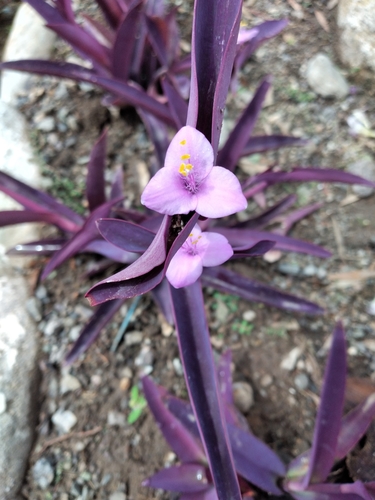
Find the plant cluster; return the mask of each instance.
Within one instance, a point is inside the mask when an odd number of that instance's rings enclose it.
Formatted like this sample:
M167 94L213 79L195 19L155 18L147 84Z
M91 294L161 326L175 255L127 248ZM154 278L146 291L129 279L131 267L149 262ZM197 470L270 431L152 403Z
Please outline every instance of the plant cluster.
M81 24L76 20L70 0L26 0L44 17L48 26L69 43L79 56L91 63L91 68L70 63L49 61L20 61L1 63L0 68L34 72L93 83L106 90L105 103L135 106L155 146L156 164L150 168L154 175L142 194L141 202L146 208L140 211L124 208L121 170L117 172L108 199L104 189L104 176L107 129L92 148L85 190L90 212L85 216L79 215L47 194L26 185L4 173L0 173L0 189L20 203L25 210L0 212L0 226L33 221L54 224L61 232L61 236L17 245L10 254L34 253L52 255L41 275L42 280L54 269L79 252L94 252L105 257L99 270L118 262L119 271L94 285L87 294L90 303L97 308L65 360L70 363L89 347L125 301L150 291L168 321L175 323L191 408L180 402L175 404L177 416L169 403L164 407L162 400L175 401L148 379L143 380L146 398L169 443L184 464L150 479L148 484L183 492L182 498L236 500L252 491L252 484L277 495L288 490L295 498L372 500L373 484L352 488L345 484L335 488L324 483L336 457L343 457L367 427L371 412L365 404L366 425L354 420L350 444L340 445L340 424L343 396L335 396L336 409L327 428L327 418L319 414L316 433L311 454L287 468L263 443L247 432L233 408L230 384L228 357L224 357L217 375L213 360L201 286L210 286L222 292L300 313L318 314L323 311L319 306L245 277L224 266L225 261L263 255L271 249L304 253L324 258L331 254L319 246L286 236L294 223L318 209L318 203L285 213L297 199L290 195L258 214L239 223L232 215L246 209L249 198L259 200L273 184L311 181L373 184L359 177L333 169L296 167L286 172L273 167L240 183L234 173L238 160L245 155L291 145L302 145L304 141L292 137L251 135L271 82L267 76L260 85L223 146L218 146L227 94L236 87L237 73L244 62L260 44L278 33L287 21L267 21L250 30L240 29L242 0L195 0L191 56L180 57L175 9L167 13L162 0L97 0L105 22L83 15ZM328 388L332 377L341 389L346 378L341 357L328 365L321 412L325 412L332 399ZM132 394L133 419L137 419L145 403L135 389ZM335 341L342 351L344 333L337 327ZM190 411L194 414L194 425L187 422ZM281 225L276 229L267 227L276 221ZM328 455L324 448L330 432ZM170 127L175 134L170 142ZM185 75L190 70L190 83Z

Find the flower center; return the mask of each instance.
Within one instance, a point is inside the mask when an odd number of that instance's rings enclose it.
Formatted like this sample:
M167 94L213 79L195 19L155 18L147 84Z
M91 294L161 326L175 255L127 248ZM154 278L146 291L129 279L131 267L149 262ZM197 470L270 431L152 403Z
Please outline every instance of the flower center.
M197 245L202 236L200 235L194 238L194 233L190 233L188 238L183 245L184 250L190 255L193 256L198 255L199 251L198 250Z
M182 154L180 158L182 161L178 170L183 180L185 188L192 194L197 194L199 185L195 177L193 171L194 167L189 161L191 155L187 153ZM181 146L186 146L186 141L185 139L179 142Z

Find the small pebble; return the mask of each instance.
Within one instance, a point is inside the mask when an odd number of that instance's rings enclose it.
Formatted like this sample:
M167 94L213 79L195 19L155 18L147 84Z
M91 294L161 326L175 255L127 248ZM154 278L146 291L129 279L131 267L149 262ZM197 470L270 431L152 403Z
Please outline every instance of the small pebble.
M149 345L143 345L138 355L135 359L134 362L136 366L141 367L152 365L153 361L153 354Z
M299 373L294 379L294 383L298 390L302 391L307 389L309 385L309 380L308 376L304 373Z
M172 362L174 370L176 374L176 375L181 376L183 375L183 369L182 364L179 358L174 358Z
M265 374L260 380L260 385L263 387L267 387L271 385L273 380L271 375L269 374Z
M297 263L289 262L283 262L279 263L277 268L279 272L280 272L287 275L295 276L299 275L301 269L299 265Z
M44 490L53 482L54 478L54 470L52 466L49 461L45 458L40 458L34 465L32 471L33 478L39 487Z
M47 298L47 289L42 285L40 285L36 290L35 294L38 299L42 301Z
M292 371L295 367L298 360L302 352L300 348L299 347L295 347L284 357L281 363L281 368L286 370L288 371Z
M63 325L60 319L54 316L49 319L49 320L46 324L43 330L43 334L48 337L53 335L62 329Z
M49 116L44 118L37 123L36 126L37 129L43 132L52 132L55 128L55 120L53 117Z
M81 384L79 380L77 378L70 374L64 374L60 381L60 393L63 394L73 391L74 391L81 388Z
M254 396L252 387L248 383L244 382L235 382L233 385L233 397L235 405L242 413L247 413L252 406L254 402Z
M125 427L126 425L126 419L124 414L119 412L113 411L109 411L107 417L107 424L110 426L114 426Z
M141 343L143 339L143 335L141 331L134 331L130 332L127 332L125 336L125 345L128 346L136 345Z
M225 323L226 322L229 315L229 310L225 303L223 301L219 300L218 299L215 311L215 316L217 321L221 324Z
M325 54L319 53L310 59L307 64L306 78L309 85L316 93L324 97L330 97L343 98L347 96L349 92L349 85L338 69Z
M75 426L77 422L77 418L74 413L68 410L65 411L59 410L52 415L52 421L57 430L61 433L67 433Z
M252 310L248 310L244 312L242 316L243 320L244 320L251 323L256 317L256 313Z
M30 297L26 302L26 308L31 317L37 322L40 322L42 318L40 301L35 297Z
M115 492L110 495L109 500L126 500L126 495L122 492Z
M4 393L2 392L0 392L0 415L4 413L5 413L6 409L6 397Z
M370 315L375 316L375 298L369 302L367 306L367 313Z

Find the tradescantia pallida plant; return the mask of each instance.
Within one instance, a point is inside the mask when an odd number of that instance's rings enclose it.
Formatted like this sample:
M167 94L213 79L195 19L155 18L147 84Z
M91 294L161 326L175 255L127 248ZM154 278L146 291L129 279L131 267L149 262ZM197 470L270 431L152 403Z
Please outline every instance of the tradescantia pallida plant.
M112 261L130 265L96 284L87 294L90 303L98 307L89 325L85 328L67 359L71 362L94 341L100 330L126 300L151 291L165 313L175 323L190 398L208 467L213 494L220 499L241 499L241 493L225 418L226 411L219 396L202 293L202 284L258 301L296 311L318 313L322 310L315 305L255 282L220 265L229 259L262 255L271 248L308 253L326 258L330 254L318 246L287 237L285 233L296 221L317 209L315 204L283 217L284 233L266 231L266 226L296 201L293 194L257 216L240 223L220 219L244 209L248 199L276 183L312 180L372 184L358 177L332 169L296 168L289 172L270 170L240 184L233 173L239 157L252 152L299 143L297 139L274 136L250 137L270 83L268 77L262 82L223 147L218 150L225 100L242 57L279 29L280 25L264 23L244 41L238 38L242 3L238 0L196 0L194 7L189 106L185 108L173 92L169 92L167 104L129 83L122 87L116 78L104 74L105 59L101 58L103 68L93 56L93 69L84 70L48 62L31 65L26 62L3 63L1 68L28 70L97 83L111 93L112 98L129 101L147 117L145 122L156 146L161 166L140 198L148 210L145 214L123 208L120 176L115 179L109 201L105 198L103 170L106 132L97 142L91 156L87 185L90 214L84 219L48 196L32 189L4 174L0 175L0 188L23 205L26 210L2 214L2 224L36 221L53 223L63 231L63 239L20 246L15 252L39 251L54 252L43 273L43 278L54 268L79 251L96 251ZM55 0L56 9L42 0L32 0L32 4L49 16L59 16L57 25L63 24L63 33L78 33L68 9L69 1ZM169 145L164 127L158 128L161 121L179 130ZM114 0L100 2L104 6L127 4Z
M375 500L375 481L359 481L343 482L339 474L330 474L334 467L345 465L346 458L365 434L375 415L375 394L370 396L343 417L346 371L346 347L344 332L341 324L337 324L333 334L332 343L322 384L321 397L313 438L312 448L303 453L286 466L270 448L252 434L246 421L234 406L231 373L231 356L229 350L222 355L216 368L219 390L235 467L243 498L253 497L257 488L275 497L285 495L296 500ZM164 437L176 455L179 463L158 472L144 481L143 485L181 493L180 499L214 500L218 498L214 488L193 412L189 403L172 396L162 387L158 386L147 376L142 381L144 393L151 411Z

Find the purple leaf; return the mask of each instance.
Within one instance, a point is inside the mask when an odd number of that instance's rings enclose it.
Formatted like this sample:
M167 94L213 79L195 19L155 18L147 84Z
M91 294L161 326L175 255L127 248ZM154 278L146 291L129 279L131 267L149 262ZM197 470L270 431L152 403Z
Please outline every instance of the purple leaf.
M59 227L64 230L68 231L77 230L76 226L72 223L67 221L57 214L52 213L48 212L35 212L27 210L8 210L4 211L0 211L0 227L30 222L41 222L53 224Z
M61 249L62 246L66 243L66 239L59 238L45 239L40 240L16 245L12 249L7 250L7 254L12 256L23 255L50 255L55 252Z
M112 51L112 75L120 80L127 81L129 77L133 49L139 27L139 22L142 4L142 0L136 0L123 19L117 30Z
M74 23L75 21L72 6L71 0L56 0L57 8L62 14L69 22Z
M185 101L177 91L174 86L171 82L167 75L161 80L163 91L168 100L168 105L172 116L176 124L176 128L179 129L185 125L187 116L187 105Z
M338 323L334 331L332 343L328 360L325 371L321 396L321 402L319 408L314 432L313 443L310 456L309 467L303 482L305 488L311 483L321 482L325 481L333 465L335 458L335 452L341 425L341 418L343 411L345 392L346 370L346 345L344 331L341 323Z
M301 313L314 314L322 314L323 309L313 303L286 293L276 290L269 286L244 277L223 267L205 268L201 278L204 285L212 287L222 292L232 294L253 302L259 302L279 308Z
M168 57L166 44L167 38L167 25L165 19L154 17L153 19L146 15L146 24L148 32L148 36L151 44L156 55L161 65L161 66L168 67Z
M352 410L346 415L344 417L341 422L341 429L338 438L337 446L335 452L335 458L339 460L344 458L358 442L366 432L368 428L375 416L375 393L373 393L361 403Z
M110 200L123 197L123 171L122 166L118 167L113 177L110 195Z
M249 138L245 146L242 151L242 156L246 156L254 154L268 151L285 147L302 146L306 145L309 141L299 138L295 137L291 137L279 135L270 135L268 136L254 136Z
M164 276L170 261L183 243L190 231L194 226L198 218L198 214L194 214L177 237L171 235L170 231L171 225L171 217L165 216L159 230L150 246L142 256L130 266L124 270L97 284L89 290L86 295L91 305L96 305L100 303L118 298L131 298L137 295L145 293L151 290L161 282ZM167 246L172 245L169 251L167 256Z
M230 134L225 144L218 154L217 164L229 169L231 171L233 171L239 159L243 155L243 151L258 119L263 103L267 93L271 85L271 81L270 77L266 77L255 92L254 96L249 104L242 114L236 125Z
M123 100L130 103L135 107L139 107L153 114L168 125L174 126L174 122L169 112L168 108L152 97L140 88L114 79L108 78L98 75L93 71L72 63L46 61L44 60L23 60L21 61L6 62L0 64L0 70L8 69L46 75L68 78L78 81L85 81L99 86Z
M238 0L196 0L194 7L192 45L191 89L188 112L187 124L196 128L203 133L213 146L215 159L216 157L219 138L223 117L223 113L227 96L234 60L241 13L242 2Z
M232 380L231 367L232 357L231 352L228 348L222 355L217 366L217 375L220 393L223 401L228 405L233 405L233 399Z
M202 492L198 492L191 494L187 493L183 494L179 497L179 500L218 500L218 497L216 492L214 488L210 488L209 490Z
M239 228L254 229L260 229L265 226L280 214L286 210L297 201L297 196L293 194L294 195L289 195L280 201L257 216L250 219L240 223L238 223L233 227L237 229Z
M244 187L247 187L255 183L266 182L268 186L278 183L287 182L308 182L312 181L329 182L334 182L365 185L375 187L375 183L359 176L335 169L328 169L307 167L305 168L297 167L288 172L278 172L268 171L250 178L246 183Z
M145 252L152 242L156 234L136 224L118 219L99 219L97 222L97 226L100 233L107 241L120 248L129 252L137 252L141 253Z
M95 342L103 328L108 324L119 310L124 302L123 300L116 300L99 305L94 313L82 330L78 338L64 360L64 365L70 365Z
M278 479L285 475L285 466L274 452L264 443L251 434L229 423L228 424L228 431L236 468L237 472L248 481L263 490L276 495L280 495L283 493L277 485Z
M205 491L210 487L207 480L205 468L198 464L182 464L163 469L146 480L141 485L156 488L182 493L193 493Z
M177 328L180 354L182 359L187 387L198 425L218 497L221 500L240 500L241 496L230 450L225 421L222 408L219 399L219 393L215 373L215 369L206 318L203 297L200 282L198 281L188 287L177 289L171 287L171 291L176 328Z
M59 227L67 231L74 232L80 229L84 219L73 211L64 205L45 193L29 186L18 180L0 171L0 190L28 209L35 212L50 212L60 217Z
M106 152L106 148L108 129L105 129L93 147L90 154L90 159L88 165L88 171L86 181L86 196L88 201L90 212L106 202L105 193L105 181L104 176Z
M197 462L201 466L207 462L201 446L198 442L183 425L166 407L161 400L165 391L154 384L152 380L148 377L143 377L142 382L144 394L150 409L165 439L173 451L179 458L183 462ZM202 482L199 483L202 487Z
M119 3L115 0L97 0L97 2L103 12L106 19L108 23L112 28L116 29L121 20L123 15L123 11L121 8Z
M139 108L137 110L143 122L147 131L148 135L152 142L154 146L155 153L158 164L158 169L162 168L164 164L166 152L168 148L170 142L169 138L168 129L165 124L158 119L150 113L146 112Z
M174 322L173 317L173 311L170 293L168 281L165 279L163 279L160 284L155 287L151 292L153 298L155 302L159 308L162 312L167 322L172 326Z
M82 28L75 24L61 23L48 23L46 26L57 34L71 45L80 55L94 63L98 64L102 67L107 69L110 67L109 54L108 49L99 43L94 37L90 35Z
M46 20L47 23L62 23L66 21L65 17L63 17L59 11L51 6L46 1L42 0L26 0L27 3Z
M96 253L105 257L115 262L126 264L133 263L138 257L137 253L130 252L123 250L104 240L100 238L98 238L89 242L81 251L84 252L91 252Z
M108 215L112 206L120 200L111 200L93 211L87 219L81 229L57 252L52 257L45 267L41 276L41 280L45 279L55 268L77 253L84 250L89 243L98 237L98 232L96 226L96 220L100 218Z
M327 258L331 256L331 253L319 246L312 243L299 240L286 236L271 232L248 229L233 229L229 228L215 227L215 231L224 235L237 253L248 249L263 240L274 241L275 243L274 249L307 254L323 258Z
M240 251L236 251L232 257L231 260L239 258L254 257L261 256L268 252L270 250L275 247L275 242L273 241L264 240L259 242L252 246L248 249Z

